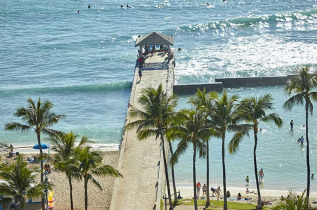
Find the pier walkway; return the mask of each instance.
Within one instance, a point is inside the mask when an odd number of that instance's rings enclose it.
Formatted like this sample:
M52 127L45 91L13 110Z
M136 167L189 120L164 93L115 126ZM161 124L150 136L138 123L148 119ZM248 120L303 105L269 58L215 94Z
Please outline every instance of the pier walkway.
M113 192L110 210L141 210L160 209L160 200L165 189L165 181L164 166L162 158L160 140L153 137L139 141L136 134L136 129L133 129L124 131L121 147L118 168L123 177L116 179ZM143 93L143 90L151 87L156 89L162 83L163 89L169 95L173 93L174 63L174 59L168 60L168 53L161 52L157 52L146 55L142 71L142 77L141 82L138 74L139 68L136 66L127 115L126 124L135 120L130 118L128 114L129 110L133 107L138 109L142 109L141 104L138 103L138 100Z

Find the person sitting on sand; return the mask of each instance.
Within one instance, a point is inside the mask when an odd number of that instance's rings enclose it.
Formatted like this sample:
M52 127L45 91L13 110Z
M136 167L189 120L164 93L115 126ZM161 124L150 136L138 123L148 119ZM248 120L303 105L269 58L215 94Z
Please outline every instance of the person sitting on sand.
M203 196L206 195L207 189L207 187L205 183L202 188L203 192Z
M238 193L237 198L237 200L241 200L242 198L241 193Z
M228 198L232 197L231 196L229 191L227 191L226 196Z
M220 186L218 186L218 188L216 190L217 199L219 202L220 196L222 192L220 188Z

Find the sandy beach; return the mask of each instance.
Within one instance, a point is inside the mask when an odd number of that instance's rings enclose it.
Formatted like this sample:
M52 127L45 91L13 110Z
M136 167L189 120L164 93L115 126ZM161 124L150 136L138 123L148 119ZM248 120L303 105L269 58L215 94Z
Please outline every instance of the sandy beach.
M88 195L89 209L99 209L105 210L109 209L115 179L111 177L96 177L103 189L103 191L101 191L90 182L89 181L88 188ZM57 172L53 170L51 174L48 177L48 179L53 185L55 204L54 210L65 210L70 209L69 187L68 180L65 174L61 172ZM74 209L84 209L84 182L81 180L73 180L73 189ZM103 164L110 164L116 168L118 163L119 151L102 151L103 155ZM34 155L38 155L40 153L36 153L28 148L20 148L13 151L23 153L25 157ZM40 204L26 205L26 209L31 209L33 210L40 209ZM9 162L15 159L15 154L13 158L7 158L3 156L3 161L7 161ZM34 166L40 167L40 164L29 164L31 167ZM33 201L39 201L39 199L33 199ZM37 182L40 178L39 174Z
M227 189L230 193L232 198L227 200L229 201L240 202L245 203L256 204L257 200L257 196L256 189L250 188L249 191L255 193L250 193L246 194L246 188L237 188L227 187ZM273 205L277 202L280 201L280 197L282 196L287 197L287 196L289 192L288 191L270 190L261 190L261 194L262 198L263 201L273 203L269 205ZM180 195L185 199L192 199L193 197L193 187L177 187L177 191L180 191ZM317 192L311 192L310 195L310 202L317 201ZM240 194L241 192L242 198L250 198L250 200L243 200L243 199L238 201L235 199L237 196L239 192ZM201 189L200 194L200 199L205 199L205 195L204 197ZM212 192L211 194L210 192L211 200L216 200L217 198L216 196L212 196ZM301 195L302 192L294 192L298 195ZM223 200L223 193L221 195L221 199L219 200ZM313 208L317 206L316 204L312 204ZM222 185L221 188L222 190Z

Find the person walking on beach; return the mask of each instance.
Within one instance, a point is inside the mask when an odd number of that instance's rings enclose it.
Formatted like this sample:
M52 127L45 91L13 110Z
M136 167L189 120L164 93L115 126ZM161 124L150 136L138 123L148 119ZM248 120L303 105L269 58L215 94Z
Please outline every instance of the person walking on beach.
M212 193L212 197L216 196L215 195L215 193L216 189L212 187L210 188L212 189L210 189Z
M249 184L249 177L247 176L245 180L246 186L250 185Z
M220 196L222 192L220 188L220 186L218 186L217 190L216 188L217 201L219 201L220 197Z
M292 119L290 122L291 131L293 131L293 129L294 123Z
M207 185L205 183L202 188L203 192L203 196L205 196L207 192Z
M262 183L263 182L264 174L263 170L262 168L259 172L259 182Z
M199 198L200 192L201 184L199 181L196 185L197 191L196 195L197 197L198 198Z

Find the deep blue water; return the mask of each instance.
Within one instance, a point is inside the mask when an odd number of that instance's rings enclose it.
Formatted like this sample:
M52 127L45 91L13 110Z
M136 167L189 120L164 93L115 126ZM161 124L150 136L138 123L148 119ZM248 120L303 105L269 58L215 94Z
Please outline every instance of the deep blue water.
M228 0L224 2L220 0L204 1L171 0L161 1L156 0L142 1L131 0L124 2L109 0L88 1L84 0L68 1L56 0L50 1L28 0L0 0L0 140L16 144L33 144L36 136L31 132L22 134L3 130L5 123L18 120L13 114L16 108L25 105L27 97L39 98L53 102L55 112L68 116L54 127L67 132L72 131L81 135L86 135L100 143L116 144L120 142L122 129L125 118L137 51L133 44L136 36L156 31L175 36L175 48L182 47L182 51L176 54L176 83L189 83L212 82L215 78L269 75L283 75L295 72L296 67L308 64L316 70L317 62L317 0ZM228 156L229 166L232 159L231 169L235 175L228 179L231 184L238 184L244 177L243 171L253 170L236 163L249 159L249 155L247 148L244 156L237 159ZM259 150L260 156L264 154L264 163L284 166L290 171L292 167L280 161L281 157L271 153L266 155ZM285 97L282 90L245 89L238 93L244 96L265 91L274 92L276 100ZM184 160L179 168L180 182L190 182L191 167L181 167L190 164ZM269 178L268 186L280 188L287 187L284 181L288 175L275 171L273 178L281 174L277 184ZM285 145L272 146L280 154L297 151L298 158L304 159L303 152L291 147L284 152ZM304 172L297 172L291 180L300 188L305 181L300 178L306 176ZM296 163L296 170L303 171L304 166L291 158L287 164ZM268 132L269 148L277 134ZM295 119L304 120L301 112L292 113ZM218 182L221 175L219 170L213 179ZM128 3L132 9L120 8L121 2L125 7ZM289 140L296 137L286 136L284 140L290 144ZM288 121L290 113L281 111ZM215 153L219 149L214 143ZM186 103L179 103L182 108ZM313 128L312 135L317 135ZM91 9L86 8L90 3ZM211 6L206 6L207 1ZM187 98L181 97L183 101Z

